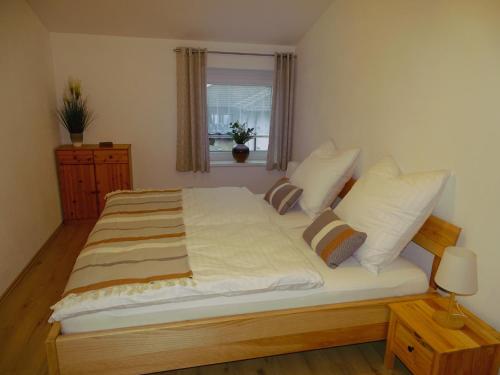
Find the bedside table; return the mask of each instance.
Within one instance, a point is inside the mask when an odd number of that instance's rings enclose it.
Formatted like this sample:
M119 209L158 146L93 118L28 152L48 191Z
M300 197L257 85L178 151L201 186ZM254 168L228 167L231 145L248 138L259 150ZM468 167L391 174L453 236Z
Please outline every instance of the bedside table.
M439 297L429 299L400 303L390 304L390 319L384 364L388 368L393 368L395 355L416 375L437 374L464 375L497 375L500 358L500 342L496 331L471 313L462 308L467 317L464 328L460 330L453 330L444 328L435 323L432 317L435 310L446 310L448 300Z

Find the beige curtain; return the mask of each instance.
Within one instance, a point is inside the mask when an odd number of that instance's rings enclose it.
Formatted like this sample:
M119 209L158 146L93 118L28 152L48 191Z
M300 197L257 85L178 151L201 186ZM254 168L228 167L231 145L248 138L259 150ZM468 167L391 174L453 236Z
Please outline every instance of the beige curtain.
M207 54L205 50L186 48L176 48L177 70L177 150L176 167L177 171L194 171L209 172L209 150L207 122L206 77L206 66Z
M267 170L275 169L282 170L286 170L288 162L291 157L293 137L293 120L296 58L294 54L290 53L277 53L275 56L275 62L273 88L272 113L271 115L269 144L267 158Z

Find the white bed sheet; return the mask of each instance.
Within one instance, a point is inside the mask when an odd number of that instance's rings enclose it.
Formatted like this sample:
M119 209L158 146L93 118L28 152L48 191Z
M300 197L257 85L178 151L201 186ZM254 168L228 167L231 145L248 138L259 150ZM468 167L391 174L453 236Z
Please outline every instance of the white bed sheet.
M370 272L360 265L354 258L350 258L336 269L332 270L312 251L302 239L302 231L312 220L298 208L282 216L278 215L273 208L263 202L256 210L260 210L273 222L277 224L318 271L324 280L324 286L307 290L277 290L230 296L220 296L189 301L108 310L85 314L61 320L63 333L73 333L179 321L255 312L360 300L424 293L428 287L427 277L421 269L401 256L377 275Z

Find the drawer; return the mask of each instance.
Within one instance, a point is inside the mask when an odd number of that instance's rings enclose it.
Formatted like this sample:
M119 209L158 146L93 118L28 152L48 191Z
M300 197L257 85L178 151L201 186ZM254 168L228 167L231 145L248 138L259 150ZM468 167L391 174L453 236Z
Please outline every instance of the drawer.
M129 156L127 150L94 150L94 159L96 163L128 163Z
M58 150L56 153L59 164L93 164L93 154L91 150Z
M399 321L396 326L393 344L393 351L406 366L414 373L420 375L431 374L432 366L434 358L434 350L416 334L405 326Z

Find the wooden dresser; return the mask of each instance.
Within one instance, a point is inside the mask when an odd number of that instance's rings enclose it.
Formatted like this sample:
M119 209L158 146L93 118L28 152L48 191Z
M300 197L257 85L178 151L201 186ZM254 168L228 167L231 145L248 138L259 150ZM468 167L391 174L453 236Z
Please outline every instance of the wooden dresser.
M64 221L97 218L103 209L105 195L111 191L123 189L132 189L131 150L131 145L115 145L110 148L100 148L96 145L84 145L78 148L71 145L62 145L55 150L58 167L60 190Z

